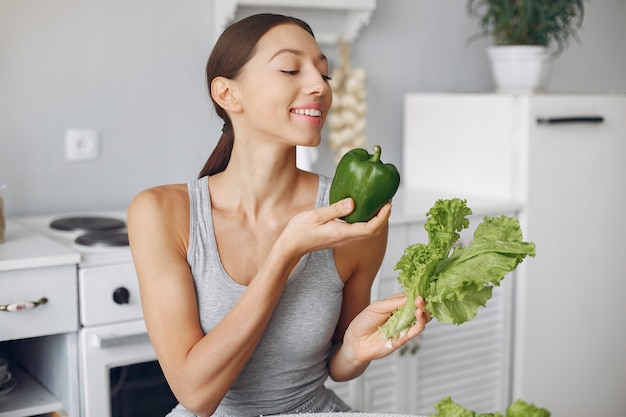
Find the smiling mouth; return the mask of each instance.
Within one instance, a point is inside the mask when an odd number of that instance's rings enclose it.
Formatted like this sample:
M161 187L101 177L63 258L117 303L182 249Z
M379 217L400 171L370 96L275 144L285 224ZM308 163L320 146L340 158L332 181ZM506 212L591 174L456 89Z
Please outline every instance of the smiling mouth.
M295 114L302 115L317 117L319 117L322 115L322 111L318 109L294 109L290 111Z

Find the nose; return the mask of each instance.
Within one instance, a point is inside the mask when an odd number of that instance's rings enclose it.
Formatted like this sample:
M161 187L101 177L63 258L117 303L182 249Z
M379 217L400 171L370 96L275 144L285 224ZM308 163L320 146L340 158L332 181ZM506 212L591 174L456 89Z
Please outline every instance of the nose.
M306 85L305 89L307 94L313 95L317 95L321 96L327 94L330 90L330 86L328 82L325 78L323 74L319 72L320 71L314 68L306 78Z

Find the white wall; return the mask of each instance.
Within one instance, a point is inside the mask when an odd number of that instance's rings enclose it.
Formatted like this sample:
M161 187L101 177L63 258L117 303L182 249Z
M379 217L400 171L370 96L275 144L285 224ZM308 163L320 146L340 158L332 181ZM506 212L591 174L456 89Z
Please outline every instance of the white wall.
M89 0L1 0L0 5L0 182L10 184L5 200L7 214L29 214L125 207L135 193L149 186L194 179L219 136L221 126L213 112L206 90L204 66L214 41L211 0ZM484 48L489 39L480 39L467 45L467 40L479 31L477 22L466 14L465 0L378 0L378 8L352 49L353 65L363 66L368 70L369 107L367 136L370 146L377 142L384 147L384 160L402 167L402 99L406 91L491 91L492 85ZM573 42L555 65L549 90L561 92L593 92L626 91L626 2L622 0L588 0L580 44ZM102 157L95 162L67 163L64 157L64 133L67 128L96 128L102 135ZM328 152L322 144L322 159L316 166L320 172L332 175L334 169Z
M10 184L5 199L8 213L28 213L124 207L139 190L160 183L185 181L195 176L215 143L216 121L206 91L204 67L213 42L211 1L125 0L2 0L0 5L0 181ZM101 158L95 162L66 163L64 153L64 131L70 127L97 128L102 138Z

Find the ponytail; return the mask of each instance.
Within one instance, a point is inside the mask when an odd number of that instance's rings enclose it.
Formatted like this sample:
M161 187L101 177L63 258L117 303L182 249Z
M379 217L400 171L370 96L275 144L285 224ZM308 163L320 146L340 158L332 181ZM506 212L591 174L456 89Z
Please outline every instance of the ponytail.
M222 130L222 134L216 146L200 172L199 178L216 174L225 170L229 162L233 147L234 141L234 135L230 121L224 123Z

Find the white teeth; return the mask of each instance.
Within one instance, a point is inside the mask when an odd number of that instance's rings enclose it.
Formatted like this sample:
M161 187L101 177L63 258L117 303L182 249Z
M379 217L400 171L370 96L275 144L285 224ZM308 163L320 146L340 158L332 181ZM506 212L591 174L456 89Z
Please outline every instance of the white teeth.
M321 110L315 109L295 109L291 111L296 114L303 115L319 117L322 113Z

